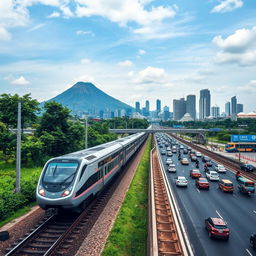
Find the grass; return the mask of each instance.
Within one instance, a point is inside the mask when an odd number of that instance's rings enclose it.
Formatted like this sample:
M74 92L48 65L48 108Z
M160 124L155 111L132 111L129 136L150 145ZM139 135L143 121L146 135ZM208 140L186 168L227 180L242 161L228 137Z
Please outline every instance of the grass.
M0 228L9 222L21 216L22 216L27 213L31 210L33 206L38 205L36 204L38 203L34 202L18 210L14 213L4 220L2 221L0 221Z
M140 256L147 255L147 215L148 207L147 209L148 199L148 180L150 161L151 139L148 142L140 163L136 171L136 173L131 184L119 213L116 221L113 227L109 236L102 255L105 256L126 256L131 255L136 256L136 255Z

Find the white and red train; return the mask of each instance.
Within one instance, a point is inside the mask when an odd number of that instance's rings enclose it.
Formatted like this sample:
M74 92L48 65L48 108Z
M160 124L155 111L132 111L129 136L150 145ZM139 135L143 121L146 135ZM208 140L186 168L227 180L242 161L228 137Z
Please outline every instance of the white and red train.
M73 209L84 205L87 200L99 193L112 179L121 169L137 150L147 137L147 134L143 133L138 133L117 140L87 149L50 159L45 165L40 176L36 192L37 201L40 207L44 209L51 208Z

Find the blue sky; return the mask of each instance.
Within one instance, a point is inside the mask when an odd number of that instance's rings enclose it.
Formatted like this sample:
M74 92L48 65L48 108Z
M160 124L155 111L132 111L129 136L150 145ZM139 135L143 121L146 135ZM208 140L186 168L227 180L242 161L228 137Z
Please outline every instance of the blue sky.
M31 93L32 97L42 101L53 97L67 89L77 81L91 81L100 89L130 105L134 106L135 101L140 101L143 108L146 99L150 100L152 110L155 110L155 99L162 99L162 104L172 108L173 99L184 97L189 94L196 94L198 102L199 90L209 88L212 96L212 105L218 105L224 112L224 103L236 94L239 103L243 103L245 112L256 110L256 0L197 0L193 1L177 0L57 0L0 0L0 93L20 94Z

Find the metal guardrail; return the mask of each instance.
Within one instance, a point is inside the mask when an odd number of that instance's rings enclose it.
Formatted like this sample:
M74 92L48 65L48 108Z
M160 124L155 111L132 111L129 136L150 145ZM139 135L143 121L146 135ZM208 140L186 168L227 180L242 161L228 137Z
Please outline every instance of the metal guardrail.
M160 132L177 133L195 133L202 134L210 131L208 130L210 129L189 129L181 128L183 129L167 128L156 128L152 129L109 129L109 132L112 133L120 133L124 134L145 132L146 133L155 133Z

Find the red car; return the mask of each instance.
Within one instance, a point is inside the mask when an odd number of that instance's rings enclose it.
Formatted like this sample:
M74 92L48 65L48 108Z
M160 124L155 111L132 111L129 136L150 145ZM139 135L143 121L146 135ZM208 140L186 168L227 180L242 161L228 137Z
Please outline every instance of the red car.
M205 189L209 189L209 183L207 179L205 178L200 178L196 180L195 184L197 187L198 188Z
M227 226L226 222L221 218L214 218L210 217L206 219L205 220L205 227L208 232L209 237L211 238L216 237L216 238L220 238L228 240L229 238L230 233L230 229Z
M201 174L199 170L198 169L194 169L190 171L190 176L193 178L197 178L201 177Z

